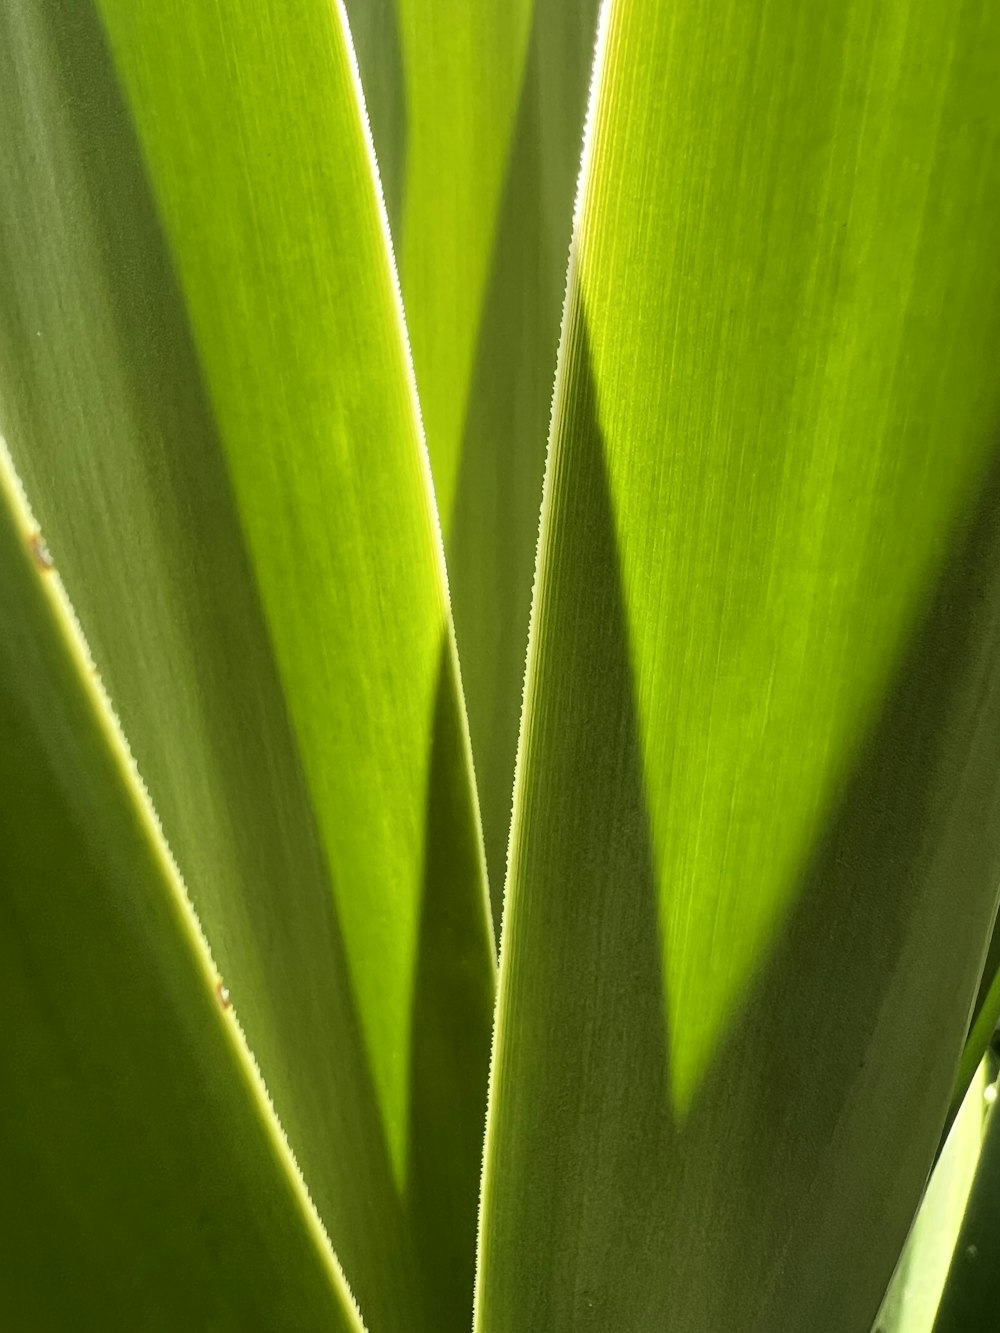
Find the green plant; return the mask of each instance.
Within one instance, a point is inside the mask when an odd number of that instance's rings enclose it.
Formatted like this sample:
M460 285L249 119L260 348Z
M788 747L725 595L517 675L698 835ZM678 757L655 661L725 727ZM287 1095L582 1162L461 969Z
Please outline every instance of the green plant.
M798 5L789 0L592 1L314 0L26 0L0 8L0 430L0 1120L4 1189L0 1306L11 1329L427 1331L869 1333L946 1124L973 1076L1000 1008L991 935L1000 881L998 441L1000 12L985 0ZM958 1121L978 1170L965 1227L989 1227L995 1144L975 1112ZM989 1293L963 1277L961 1240L939 1317L990 1328ZM914 1333L904 1287L925 1252L916 1234L880 1320ZM947 1255L959 1216L931 1244Z

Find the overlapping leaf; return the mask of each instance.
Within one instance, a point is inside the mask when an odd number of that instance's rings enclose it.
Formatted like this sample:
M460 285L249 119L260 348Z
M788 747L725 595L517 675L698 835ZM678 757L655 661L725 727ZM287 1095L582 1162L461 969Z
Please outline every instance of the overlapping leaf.
M871 1333L931 1333L982 1150L984 1123L989 1104L987 1093L993 1080L984 1060L977 1070L935 1166Z
M0 1237L0 1281L4 1321L10 1329L127 1328L362 1332L359 1319L231 1016L220 1005L210 958L97 687L44 549L17 500L5 451L0 456L0 909L0 1163L5 1184Z
M524 1329L868 1330L935 1151L993 916L998 879L1000 579L998 511L1000 270L993 233L1000 206L997 12L987 4L799 5L660 5L609 3L563 333L518 779L487 1152L477 1309L478 1333Z
M543 463L586 89L596 27L597 0L536 0L532 6L486 3L432 6L406 0L360 0L348 4L393 233L445 535L451 590L474 753L497 931L501 906Z
M998 1211L1000 1164L1000 1123L994 1105L987 1117L981 1155L952 1258L932 1333L985 1333L996 1326L998 1303L996 1276L998 1256L1000 1252L1000 1217Z
M340 13L320 0L305 6L101 4L98 11L35 0L0 17L0 415L27 483L284 1123L372 1330L467 1327L493 976L484 876L440 550L391 263Z

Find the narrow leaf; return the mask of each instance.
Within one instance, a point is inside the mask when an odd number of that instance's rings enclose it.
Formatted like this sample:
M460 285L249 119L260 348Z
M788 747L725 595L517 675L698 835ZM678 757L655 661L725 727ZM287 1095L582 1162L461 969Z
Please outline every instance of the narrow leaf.
M977 1070L932 1173L872 1333L931 1333L981 1154L985 1115L988 1105L985 1094L993 1085L988 1075L987 1062L983 1060Z
M1000 926L995 920L979 985L952 1095L947 1124L951 1124L959 1113L967 1092L985 1055L993 1042L1000 1019Z
M499 928L543 465L588 76L596 27L597 0L535 0L534 4L427 5L406 0L347 0L397 256L445 535L450 581L482 814L495 924Z
M933 1326L934 1333L987 1333L997 1327L997 1314L1000 1297L998 1274L1000 1270L1000 1119L995 1112L995 1102L988 1116L982 1151L949 1270L936 1320Z
M494 966L464 719L456 678L442 563L397 298L346 39L336 10L316 0L291 17L283 5L104 5L105 30L90 7L35 0L0 14L0 414L22 471L295 1150L372 1330L467 1327Z
M472 6L463 0L357 0L346 5L358 34L362 72L373 95L373 127L393 227L412 349L442 525L447 534L451 524L472 371L520 96L532 17L532 0L484 0Z
M868 1331L935 1154L1000 883L1000 690L999 380L994 352L1000 334L998 13L986 3L801 6L784 0L705 5L607 4L557 383L515 808L486 1157L476 1318L479 1333L534 1329Z
M217 975L119 734L101 698L48 554L19 501L0 439L0 948L0 1167L4 1183L0 1252L4 1323L12 1329L126 1328L362 1332L346 1286L288 1150L233 1016L217 998Z

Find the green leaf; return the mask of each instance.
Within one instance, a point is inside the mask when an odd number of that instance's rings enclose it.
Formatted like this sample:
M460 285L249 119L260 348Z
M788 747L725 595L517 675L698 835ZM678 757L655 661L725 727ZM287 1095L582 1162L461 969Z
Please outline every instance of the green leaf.
M536 0L518 117L478 339L447 550L454 612L478 783L497 935L502 905L544 459L586 95L596 22L597 0Z
M15 491L5 449L0 439L0 880L0 1164L5 1188L0 1239L0 1285L6 1326L21 1329L103 1328L360 1331L362 1326L231 1011L216 998L217 974L122 741L96 685L67 602Z
M989 1112L981 1154L933 1329L935 1333L987 1333L996 1328L998 1300L997 1275L1000 1252L1000 1119L996 1114L994 1097L993 1109Z
M596 24L597 0L535 0L534 5L418 5L409 0L358 0L348 5L393 235L402 261L400 274L445 531L451 589L481 806L496 930L500 920L542 474L586 90ZM530 35L525 46L524 14L530 12Z
M954 1087L947 1122L949 1127L958 1114L978 1068L993 1040L1000 1018L1000 926L994 921L984 964Z
M993 230L1000 208L997 11L987 4L791 5L638 3L606 6L556 394L515 806L486 1160L476 1319L479 1333L525 1329L868 1330L885 1288L939 1138L1000 882L997 667L1000 656L1000 532L998 528L1000 269Z
M337 10L317 0L289 15L282 5L103 5L104 31L90 7L35 0L0 14L0 418L281 1117L371 1329L467 1328L494 973L480 842L440 549L401 318L352 69Z
M373 124L394 234L410 337L442 526L447 535L451 524L474 360L515 124L532 19L532 0L485 0L472 6L463 0L376 0L371 6L362 1L347 5L359 34L359 52L373 103Z
M988 1080L986 1062L980 1062L932 1174L872 1333L931 1333L982 1149Z

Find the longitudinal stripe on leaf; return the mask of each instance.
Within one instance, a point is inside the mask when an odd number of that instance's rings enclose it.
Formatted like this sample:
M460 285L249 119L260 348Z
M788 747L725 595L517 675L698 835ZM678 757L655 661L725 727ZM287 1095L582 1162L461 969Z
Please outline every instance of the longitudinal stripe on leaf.
M7 1200L1 1227L4 1313L12 1327L126 1326L138 1320L236 1330L264 1320L268 1327L362 1333L362 1323L229 1003L219 1003L222 983L116 719L94 669L48 547L30 514L0 436L0 842L0 874L4 887L0 936L0 994L6 1019L0 1039L0 1156Z
M287 1131L372 1331L467 1328L494 971L479 832L437 527L398 297L342 13L319 0L303 5L62 5L56 0L29 0L0 14L0 413L45 527L73 586L78 610Z
M869 1329L938 1143L1000 880L998 745L1000 726L1000 383L993 354L1000 332L1000 261L992 233L1000 208L1000 18L986 3L801 6L780 0L718 5L608 4L557 379L518 775L485 1162L476 1333L661 1327L689 1332L737 1326L755 1333Z

